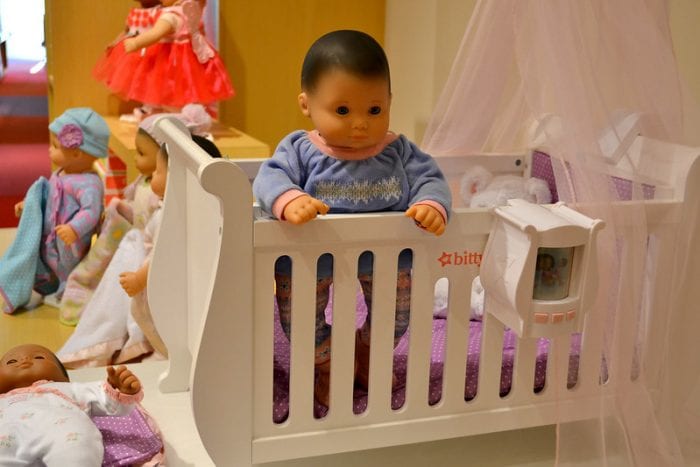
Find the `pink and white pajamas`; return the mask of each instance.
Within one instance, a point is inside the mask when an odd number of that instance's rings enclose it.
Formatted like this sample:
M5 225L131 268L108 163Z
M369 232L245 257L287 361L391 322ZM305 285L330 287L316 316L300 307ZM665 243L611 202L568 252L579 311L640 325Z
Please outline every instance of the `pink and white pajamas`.
M93 415L127 415L143 397L142 391L132 396L120 393L105 382L71 383L40 381L29 387L14 390L0 396L0 465L6 467L44 465L48 467L83 466L101 466L104 450L102 435L89 417Z

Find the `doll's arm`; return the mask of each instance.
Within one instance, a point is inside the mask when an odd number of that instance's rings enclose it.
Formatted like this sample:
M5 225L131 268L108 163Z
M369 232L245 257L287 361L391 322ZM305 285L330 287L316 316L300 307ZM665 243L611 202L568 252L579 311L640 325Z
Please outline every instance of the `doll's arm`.
M283 219L295 225L303 224L315 218L319 214L324 215L330 210L329 206L319 200L308 195L305 194L294 199L287 203L283 210Z
M77 238L83 238L88 237L94 233L97 228L102 217L103 209L103 193L102 182L96 175L92 175L85 179L85 185L81 187L76 188L77 193L76 195L79 208L75 215L67 222L66 227L70 227ZM68 244L69 243L60 235L64 235L70 241L70 232L63 234L59 232L59 225L56 230L58 236Z
M423 204L419 203L411 206L405 213L406 217L412 217L418 226L438 236L442 235L444 232L446 224L445 219L438 209L428 204Z
M135 272L122 272L119 277L120 284L127 294L132 297L144 290L147 284L149 267L149 263L147 262Z
M154 44L167 35L172 34L175 30L174 25L167 21L162 19L159 19L152 28L133 38L128 38L124 40L124 47L126 52L129 53Z
M111 366L107 368L107 380L111 387L117 390L121 393L131 395L137 394L142 388L140 381L137 376L132 373L129 369L122 365L115 368Z
M15 204L14 208L15 216L18 218L20 218L23 211L24 204L24 200L21 201Z
M133 224L134 220L133 219L134 217L133 208L131 204L124 200L119 200L116 209L119 214L126 219L129 223Z

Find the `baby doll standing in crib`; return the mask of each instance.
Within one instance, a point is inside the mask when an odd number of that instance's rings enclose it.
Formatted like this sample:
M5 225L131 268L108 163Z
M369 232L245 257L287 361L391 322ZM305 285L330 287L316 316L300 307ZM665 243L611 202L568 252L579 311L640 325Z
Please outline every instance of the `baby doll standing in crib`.
M383 49L372 37L359 31L341 30L322 35L308 50L302 66L301 91L298 100L302 113L311 119L315 127L313 131L295 131L282 140L272 157L262 165L253 185L254 194L265 211L290 224L302 224L312 220L319 214L382 211L402 211L421 228L438 236L444 232L451 203L451 194L444 177L434 160L406 138L388 131L391 96L389 66ZM331 330L324 317L332 278L332 258L327 254L319 257L316 306L315 397L322 404L328 406ZM366 388L368 384L372 285L372 255L364 254L360 256L358 276L367 305L368 317L356 337L356 383ZM397 288L395 344L407 330L410 312L411 252L403 252L399 257ZM276 294L282 328L289 338L291 305L290 297L291 263L288 257L282 257L275 266Z
M31 186L24 200L15 206L16 216L21 217L16 238L0 261L0 292L5 300L5 312L11 312L22 306L31 307L30 301L32 288L42 296L53 294L60 301L69 273L89 251L92 234L97 230L103 208L103 182L93 170L93 165L96 160L107 156L107 146L110 133L107 124L101 116L89 108L73 108L67 110L49 125L50 135L49 158L58 168L47 181L43 176Z
M205 0L162 0L158 16L152 27L133 37L128 37L106 51L93 70L94 77L106 84L109 89L123 99L137 101L143 104L147 114L158 110L177 111L186 104L197 103L208 105L233 96L234 92L228 73L220 57L201 31L201 19Z
M107 367L107 381L84 383L71 383L64 367L50 350L38 345L28 344L15 347L7 352L0 361L0 466L25 465L70 466L98 466L102 464L104 449L102 435L91 419L89 415L127 415L143 397L140 380L124 366Z

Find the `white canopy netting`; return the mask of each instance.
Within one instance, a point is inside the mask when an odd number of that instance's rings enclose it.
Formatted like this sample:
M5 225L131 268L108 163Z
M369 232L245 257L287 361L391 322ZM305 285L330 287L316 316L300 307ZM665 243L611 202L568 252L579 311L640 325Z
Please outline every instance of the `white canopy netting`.
M433 156L530 150L535 137L551 157L559 200L607 223L598 238L599 266L596 309L606 315L604 338L606 366L625 365L613 353L617 334L627 324L635 327L642 343L634 364L643 384L618 384L611 409L605 401L602 384L599 417L583 422L568 422L564 407L557 428L556 458L559 465L574 465L584 460L595 465L681 466L700 460L700 353L693 348L700 332L700 247L693 241L700 232L700 205L686 206L682 226L673 232L675 251L666 252L661 271L657 262L650 263L653 238L643 203L626 203L626 209L616 209L621 194L612 186L610 153L600 138L607 131L631 185L631 201L649 198L650 166L629 159L625 120L634 117L642 136L694 147L700 145L700 115L679 74L670 33L668 3L663 0L481 0L477 5L427 130L423 146ZM660 275L673 277L664 310L649 310L648 284ZM699 187L689 187L690 198L697 200ZM645 309L640 318L630 319L632 310Z

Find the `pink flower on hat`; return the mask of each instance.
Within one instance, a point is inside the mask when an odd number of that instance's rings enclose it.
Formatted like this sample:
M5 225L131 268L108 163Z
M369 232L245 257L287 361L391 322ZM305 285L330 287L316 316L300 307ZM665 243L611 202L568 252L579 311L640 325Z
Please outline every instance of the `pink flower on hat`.
M77 124L68 123L63 126L57 135L58 140L63 147L72 149L80 147L83 142L83 132L81 128Z

